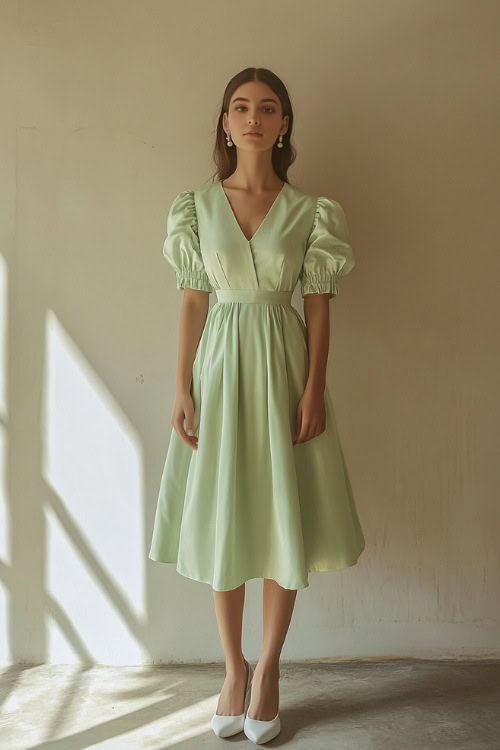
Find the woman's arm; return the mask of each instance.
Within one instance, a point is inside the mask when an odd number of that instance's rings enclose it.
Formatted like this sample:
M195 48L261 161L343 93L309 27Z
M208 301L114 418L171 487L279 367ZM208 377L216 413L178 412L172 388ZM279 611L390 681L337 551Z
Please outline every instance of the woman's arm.
M192 368L198 344L207 318L209 301L209 292L187 288L184 291L179 323L178 354L176 380L176 390L177 394L189 393L192 374Z
M297 410L296 437L293 444L304 442L321 434L326 429L326 417L324 395L326 380L326 371L329 349L329 294L307 294L304 298L304 313L307 330L309 361L309 371L304 392L299 402Z
M193 448L197 448L197 436L190 437L188 433L193 430L193 404L190 392L192 369L197 347L207 318L209 302L209 293L201 290L186 288L184 291L179 323L178 350L176 381L176 398L171 422L177 433L184 441ZM184 430L184 418L187 424Z
M329 349L329 339L330 327L328 294L309 294L304 297L304 315L307 329L309 358L309 371L306 388L323 393L326 385L326 372Z

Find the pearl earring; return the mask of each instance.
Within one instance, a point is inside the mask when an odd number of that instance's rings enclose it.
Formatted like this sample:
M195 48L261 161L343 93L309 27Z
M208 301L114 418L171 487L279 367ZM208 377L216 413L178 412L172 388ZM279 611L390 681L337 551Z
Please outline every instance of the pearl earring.
M279 143L277 145L278 148L283 148L283 137L280 133L279 139Z
M228 131L226 132L227 146L229 147L233 146L233 142L232 142Z

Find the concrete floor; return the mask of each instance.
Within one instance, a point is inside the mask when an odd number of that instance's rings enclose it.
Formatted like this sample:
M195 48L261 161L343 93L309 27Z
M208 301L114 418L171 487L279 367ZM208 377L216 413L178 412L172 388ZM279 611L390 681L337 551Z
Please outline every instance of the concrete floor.
M383 661L281 663L280 698L281 734L264 746L330 750L500 750L500 661L473 662L410 660L402 659ZM54 665L3 667L0 671L0 750L26 750L30 748L69 750L88 748L127 750L191 749L233 747L257 747L241 733L225 740L216 737L210 728L210 719L216 707L225 672L223 664L148 667L129 667Z

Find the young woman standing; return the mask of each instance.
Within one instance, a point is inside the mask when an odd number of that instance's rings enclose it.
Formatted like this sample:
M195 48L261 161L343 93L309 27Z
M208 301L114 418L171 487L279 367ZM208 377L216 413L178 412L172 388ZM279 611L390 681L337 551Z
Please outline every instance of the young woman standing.
M338 570L355 564L365 546L326 382L329 341L329 301L338 294L338 280L354 267L345 214L337 200L308 194L291 185L286 174L296 155L290 141L294 115L285 85L275 74L264 68L247 68L233 78L225 89L217 130L214 154L218 179L206 188L181 192L171 204L163 253L175 270L178 289L185 290L180 319L176 395L170 441L161 482L149 558L174 563L179 574L211 585L226 665L226 677L212 721L214 732L224 738L243 730L254 743L265 743L280 733L279 700L280 655L292 617L297 591L309 585L308 572ZM263 578L263 646L255 671L244 658L241 641L246 580ZM304 301L305 323L290 301L298 281ZM216 292L217 302L209 309L209 292Z

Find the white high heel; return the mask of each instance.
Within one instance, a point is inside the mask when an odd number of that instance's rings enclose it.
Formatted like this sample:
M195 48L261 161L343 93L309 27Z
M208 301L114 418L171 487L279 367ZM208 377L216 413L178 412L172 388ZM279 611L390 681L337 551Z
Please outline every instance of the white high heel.
M281 730L281 722L278 709L278 712L275 718L269 721L253 719L247 716L245 717L244 726L245 736L256 744L262 744L271 740L279 734ZM279 675L281 678L281 671Z
M245 718L248 707L250 701L251 687L253 676L253 669L249 663L245 660L245 662L248 666L248 671L247 682L244 700L244 710L242 714L238 715L220 715L216 713L212 716L211 725L213 730L218 737L228 737L238 733L243 730Z

